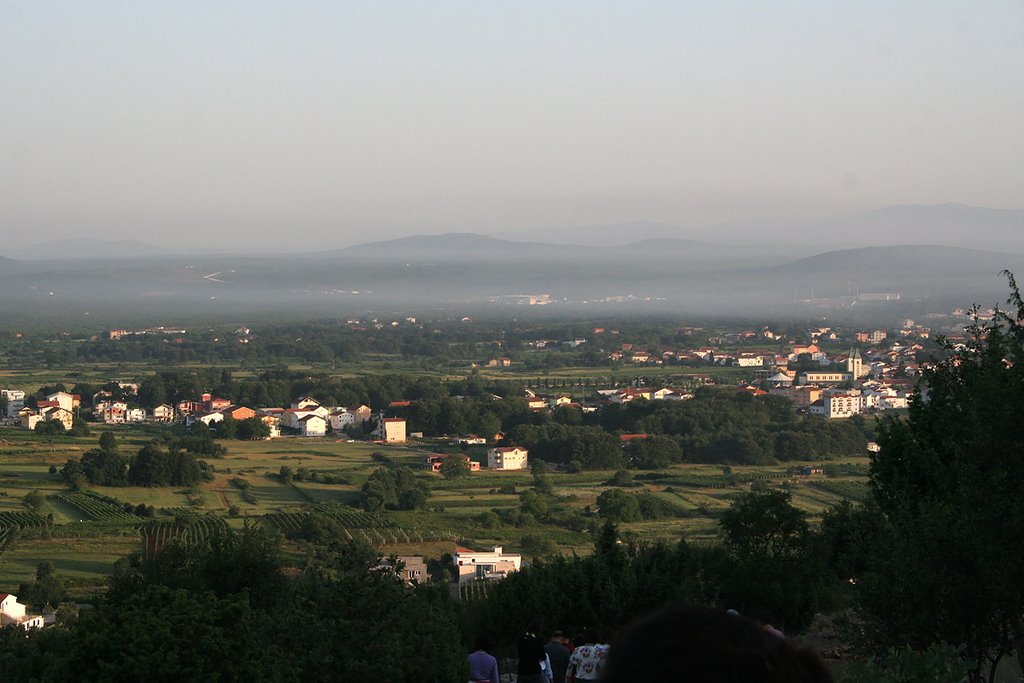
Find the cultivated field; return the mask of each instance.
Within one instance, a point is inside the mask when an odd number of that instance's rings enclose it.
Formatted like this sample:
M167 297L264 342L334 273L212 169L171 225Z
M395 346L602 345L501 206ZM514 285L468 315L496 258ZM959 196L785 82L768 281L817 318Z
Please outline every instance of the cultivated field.
M97 487L74 493L49 469L96 446L99 430L88 438L47 438L12 428L0 428L0 591L16 591L20 583L30 580L39 561L48 560L81 587L96 585L111 572L115 561L136 550L149 550L170 538L194 538L221 524L240 525L247 519L282 532L294 527L307 514L323 515L344 527L346 537L366 538L386 553L439 555L452 550L455 544L522 548L524 538L540 539L555 552L589 553L591 534L552 524L522 526L485 524L481 519L488 512L518 508L519 494L531 488L530 472L479 472L450 482L420 467L426 453L452 450L439 442L390 447L330 438L284 438L271 441L224 441L229 455L209 462L217 468L214 480L192 488ZM696 542L716 536L716 516L756 480L760 486L789 488L795 504L815 517L844 499L861 500L866 494L866 457L844 461L847 476L805 478L787 474L785 467L734 467L729 475L717 466L681 465L654 472L635 472L631 492L649 491L662 500L671 516L621 525L624 532L644 541L684 537ZM395 466L411 468L432 487L426 511L388 511L373 516L354 509L363 483L380 464L373 454L382 454ZM589 471L580 473L549 473L554 489L550 504L557 510L579 510L585 520L596 519L596 499L607 487L612 471ZM132 453L153 436L153 429L116 429L123 452ZM281 480L281 466L329 475L339 483ZM42 507L34 514L21 502L32 489L46 496ZM157 507L156 518L140 517L124 510L123 503ZM468 455L483 461L484 447L476 447Z

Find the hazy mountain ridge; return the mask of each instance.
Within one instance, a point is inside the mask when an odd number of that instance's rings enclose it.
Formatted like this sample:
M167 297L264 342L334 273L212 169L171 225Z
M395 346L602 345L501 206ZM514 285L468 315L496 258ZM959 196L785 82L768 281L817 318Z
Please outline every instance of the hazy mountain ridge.
M484 259L533 258L556 258L584 254L590 255L600 253L596 247L561 244L556 245L539 243L507 240L476 233L446 233L438 235L419 235L365 243L342 249L321 252L315 256L357 257L396 260L458 260L470 258Z
M810 219L750 218L699 226L682 226L665 223L639 221L626 223L523 231L506 231L494 234L509 240L529 238L538 242L551 243L571 242L596 246L620 246L643 240L673 238L732 244L770 245L782 240L792 244L816 244L823 249L841 249L872 245L929 244L939 243L965 247L996 249L1007 247L1024 252L1024 209L996 209L956 203L938 205L894 205L852 214L827 216Z
M830 251L797 260L774 268L807 274L824 273L840 268L874 272L881 271L903 271L926 270L934 273L974 271L991 271L995 273L1024 261L1024 254L939 245L913 245L875 246Z
M629 243L609 247L515 241L470 232L412 236L302 254L188 256L170 249L157 255L116 257L105 242L102 257L68 259L0 260L1 311L19 311L28 319L38 315L68 316L103 313L110 316L196 314L235 316L255 311L264 316L328 316L365 310L513 306L526 294L547 294L558 303L595 310L629 300L622 312L658 306L678 314L701 312L728 315L807 315L796 303L814 297L849 297L860 292L900 292L905 306L996 304L1006 298L1002 269L1024 273L1024 245L1007 240L997 251L937 244L932 240L830 250L823 240L797 240L769 234L767 244L721 243L731 231L688 237L634 237ZM920 215L919 207L893 207L870 219L883 226L897 214ZM979 215L973 207L924 207L924 213ZM999 211L991 225L1012 227L1020 211ZM962 229L978 243L997 233ZM907 230L889 236L894 240L914 231ZM127 244L125 250L134 254L139 245Z

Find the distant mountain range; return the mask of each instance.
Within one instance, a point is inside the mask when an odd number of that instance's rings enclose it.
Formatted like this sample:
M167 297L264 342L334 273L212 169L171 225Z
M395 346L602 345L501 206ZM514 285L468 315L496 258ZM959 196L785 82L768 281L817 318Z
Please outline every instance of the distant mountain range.
M670 260L681 263L733 264L764 265L794 254L792 249L768 249L744 245L731 246L678 238L652 238L615 246L602 246L515 241L473 233L449 233L438 235L421 235L367 243L343 249L307 255L317 257L413 262L506 261L530 260L536 262L562 261L599 263L629 259L641 259L646 262Z
M570 243L594 246L621 246L641 240L675 238L722 244L777 245L782 242L792 246L812 244L821 249L851 248L869 245L924 244L943 244L971 248L1024 250L1024 209L995 209L949 203L940 205L897 205L857 214L808 220L750 219L703 226L686 227L658 222L633 222L616 224L497 233L499 237L510 240L526 240L544 243Z
M851 215L799 221L768 219L746 220L701 227L682 227L666 223L640 221L615 224L494 233L451 233L435 235L415 235L315 253L273 255L444 261L468 258L488 260L498 258L599 259L628 252L644 252L648 258L678 258L691 261L707 258L728 258L751 265L811 255L825 251L872 246L928 244L1024 253L1024 210L976 207L959 204L899 205ZM4 255L18 260L127 259L243 255L258 257L270 255L222 248L201 252L194 248L165 249L136 240L78 238L52 241L3 251Z
M1024 254L953 247L900 245L829 251L805 258L677 239L644 240L613 248L514 242L473 234L448 234L377 242L328 253L295 255L117 258L41 261L0 259L0 317L15 315L29 321L46 315L55 320L81 319L122 321L144 317L158 322L204 316L219 320L331 317L370 311L460 311L460 316L485 310L504 315L527 294L548 294L559 306L544 309L553 313L568 305L598 316L606 312L731 316L805 316L821 309L808 307L807 299L841 298L864 292L900 292L899 303L886 309L891 314L914 315L978 303L991 306L1006 299L1006 281L998 275L1003 268L1024 274ZM856 305L841 314L856 315L862 306Z
M556 245L506 240L474 233L449 233L437 235L420 235L366 243L343 249L321 252L316 256L334 256L396 260L421 260L443 261L471 259L510 259L539 257L560 258L581 253L591 255L599 253L597 248L572 245Z

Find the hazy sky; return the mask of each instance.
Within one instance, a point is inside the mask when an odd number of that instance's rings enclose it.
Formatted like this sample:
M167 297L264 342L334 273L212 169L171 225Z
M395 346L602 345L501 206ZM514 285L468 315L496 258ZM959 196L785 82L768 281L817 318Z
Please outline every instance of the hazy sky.
M417 232L490 231L640 220L696 225L756 216L841 213L893 204L958 202L1016 209L1024 202L1024 2L1020 0L802 2L588 1L257 2L0 1L0 234L3 244L17 245L73 236L140 239L156 244L195 243L273 247L305 239L312 248Z

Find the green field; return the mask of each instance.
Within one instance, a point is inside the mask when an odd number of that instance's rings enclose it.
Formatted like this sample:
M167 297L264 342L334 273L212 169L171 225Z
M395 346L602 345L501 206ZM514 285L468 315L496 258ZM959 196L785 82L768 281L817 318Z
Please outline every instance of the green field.
M110 573L116 560L143 547L144 529L154 521L119 511L116 505L96 503L104 496L135 505L142 503L157 508L156 520L179 535L189 533L188 519L213 517L238 525L245 517L274 529L293 523L312 510L329 511L356 504L362 484L380 464L372 459L373 453L384 453L394 465L412 468L432 489L426 510L384 512L369 528L364 521L345 528L349 534L363 536L391 554L419 553L436 556L452 550L455 544L487 546L491 543L518 550L524 536L545 537L562 553L588 553L592 544L589 533L553 525L484 527L480 519L484 513L518 508L519 494L530 489L532 478L528 472L480 472L450 482L419 467L427 453L443 449L443 444L381 445L328 438L311 439L293 438L249 442L226 441L228 456L210 461L217 471L214 480L193 488L92 487L90 495L70 493L58 475L49 474L49 468L94 447L99 437L47 439L20 430L0 428L0 512L29 513L22 501L28 492L36 489L45 495L39 526L10 534L0 553L0 590L13 590L31 577L38 562L49 559L60 572L82 585L93 585ZM649 491L678 512L678 516L621 525L624 533L643 541L680 538L698 541L716 536L716 516L757 477L770 487L786 486L792 493L794 503L814 518L844 499L858 500L866 493L865 477L787 478L782 467L733 467L736 482L724 486L721 467L702 465L678 465L659 472L637 472L633 492ZM554 494L550 501L557 509L582 511L586 520L613 471L590 471L573 474L551 472ZM346 483L285 482L277 475L283 465L338 477ZM120 429L124 451L138 448L153 432L140 429ZM514 486L516 493L498 492L506 486ZM866 466L866 457L847 461ZM248 483L244 492L237 479ZM232 507L237 517L228 519Z

